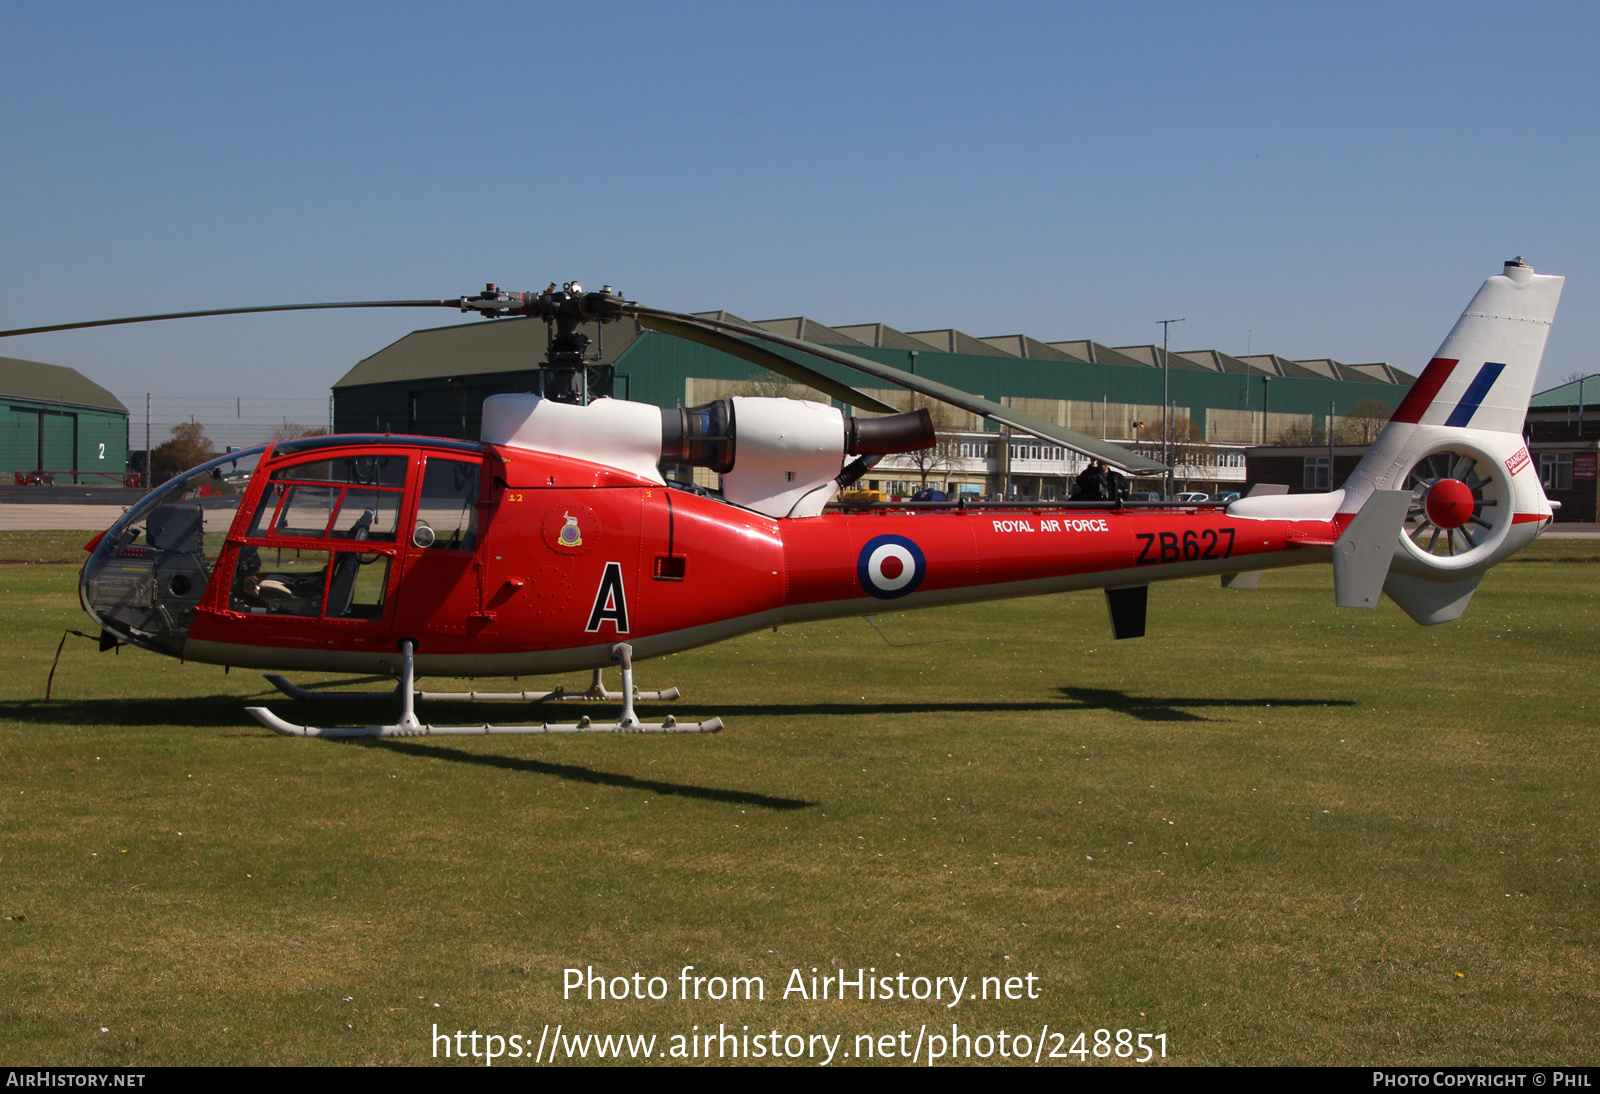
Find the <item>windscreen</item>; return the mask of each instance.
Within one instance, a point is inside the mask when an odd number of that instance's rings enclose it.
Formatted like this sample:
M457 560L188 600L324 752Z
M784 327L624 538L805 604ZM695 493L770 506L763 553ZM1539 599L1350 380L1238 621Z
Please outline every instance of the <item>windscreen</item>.
M176 476L141 499L104 534L84 568L80 586L84 605L105 631L119 640L165 653L179 653L250 479L266 445L222 456Z

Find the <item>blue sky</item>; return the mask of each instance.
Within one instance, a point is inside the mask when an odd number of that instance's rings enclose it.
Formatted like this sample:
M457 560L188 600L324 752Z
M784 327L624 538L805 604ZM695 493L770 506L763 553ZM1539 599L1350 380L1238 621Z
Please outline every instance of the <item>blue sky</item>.
M639 4L43 5L0 3L0 326L251 303L461 295L490 280L517 289L576 278L661 307L815 319L1125 344L1160 340L1156 319L1183 316L1173 346L1389 362L1417 372L1483 279L1513 254L1570 279L1546 359L1545 380L1592 369L1600 341L1600 242L1595 231L1597 8L1574 5ZM211 320L7 340L0 353L76 366L127 399L141 392L228 398L268 391L317 399L354 362L411 329L450 320L450 313L336 315Z

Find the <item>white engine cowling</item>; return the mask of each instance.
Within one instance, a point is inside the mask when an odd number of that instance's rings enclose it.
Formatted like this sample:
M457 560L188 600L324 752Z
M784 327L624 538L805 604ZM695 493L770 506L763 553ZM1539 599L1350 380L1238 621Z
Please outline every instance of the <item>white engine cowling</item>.
M737 453L733 468L722 475L722 490L726 500L775 518L817 516L836 491L845 453L845 422L839 409L816 402L777 398L734 397L732 401L737 429Z
M720 473L726 500L775 518L817 516L836 492L846 455L878 455L927 448L935 442L931 419L926 409L874 419L846 419L837 408L821 403L781 398L735 397L688 409L664 409L623 400L601 399L587 405L568 404L526 393L491 396L484 404L482 439L490 443L567 456L624 470L651 482L664 483L660 462L709 468Z
M583 406L558 402L530 393L492 395L484 402L481 439L489 443L567 456L624 470L650 481L664 483L658 466L661 456L661 415L658 409L647 404L606 398Z

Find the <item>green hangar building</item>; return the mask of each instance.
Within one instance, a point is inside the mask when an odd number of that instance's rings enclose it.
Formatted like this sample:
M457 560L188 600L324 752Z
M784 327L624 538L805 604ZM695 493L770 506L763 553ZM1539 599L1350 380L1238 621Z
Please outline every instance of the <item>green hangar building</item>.
M803 317L750 322L724 312L701 314L832 347L928 377L1091 435L1112 440L1160 458L1163 420L1163 351L1156 345L1109 347L1089 339L1046 343L1022 334L979 338L954 329L905 332L878 323L831 327ZM1294 361L1270 354L1235 357L1212 349L1170 354L1169 366L1176 477L1180 489L1233 489L1245 483L1245 449L1268 443L1321 444L1344 415L1388 416L1416 378L1382 363L1349 365L1329 359ZM334 431L414 433L476 439L487 395L536 389L547 336L544 323L526 319L501 320L416 331L360 362L333 386ZM897 496L924 482L957 493L1049 499L1064 497L1070 480L1084 466L1081 457L1029 437L1011 437L973 417L950 408L937 423L943 441L931 456L888 458L873 471L878 489ZM614 396L666 407L698 405L730 394L805 393L806 388L775 388L773 375L736 357L624 321L585 329L598 360L615 368ZM894 404L905 404L907 393L866 387L855 373L809 358L806 363Z
M128 409L111 393L71 368L0 356L0 472L8 482L70 482L121 486L125 477L128 453Z

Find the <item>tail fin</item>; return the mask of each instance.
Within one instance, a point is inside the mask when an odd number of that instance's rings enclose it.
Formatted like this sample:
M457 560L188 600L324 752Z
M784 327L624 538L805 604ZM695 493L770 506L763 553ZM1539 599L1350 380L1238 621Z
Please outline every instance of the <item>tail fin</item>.
M1520 434L1564 278L1538 275L1518 258L1483 285L1346 484L1339 513L1355 514L1377 490L1413 488L1412 506L1384 591L1421 624L1459 618L1484 571L1533 540L1553 516Z

